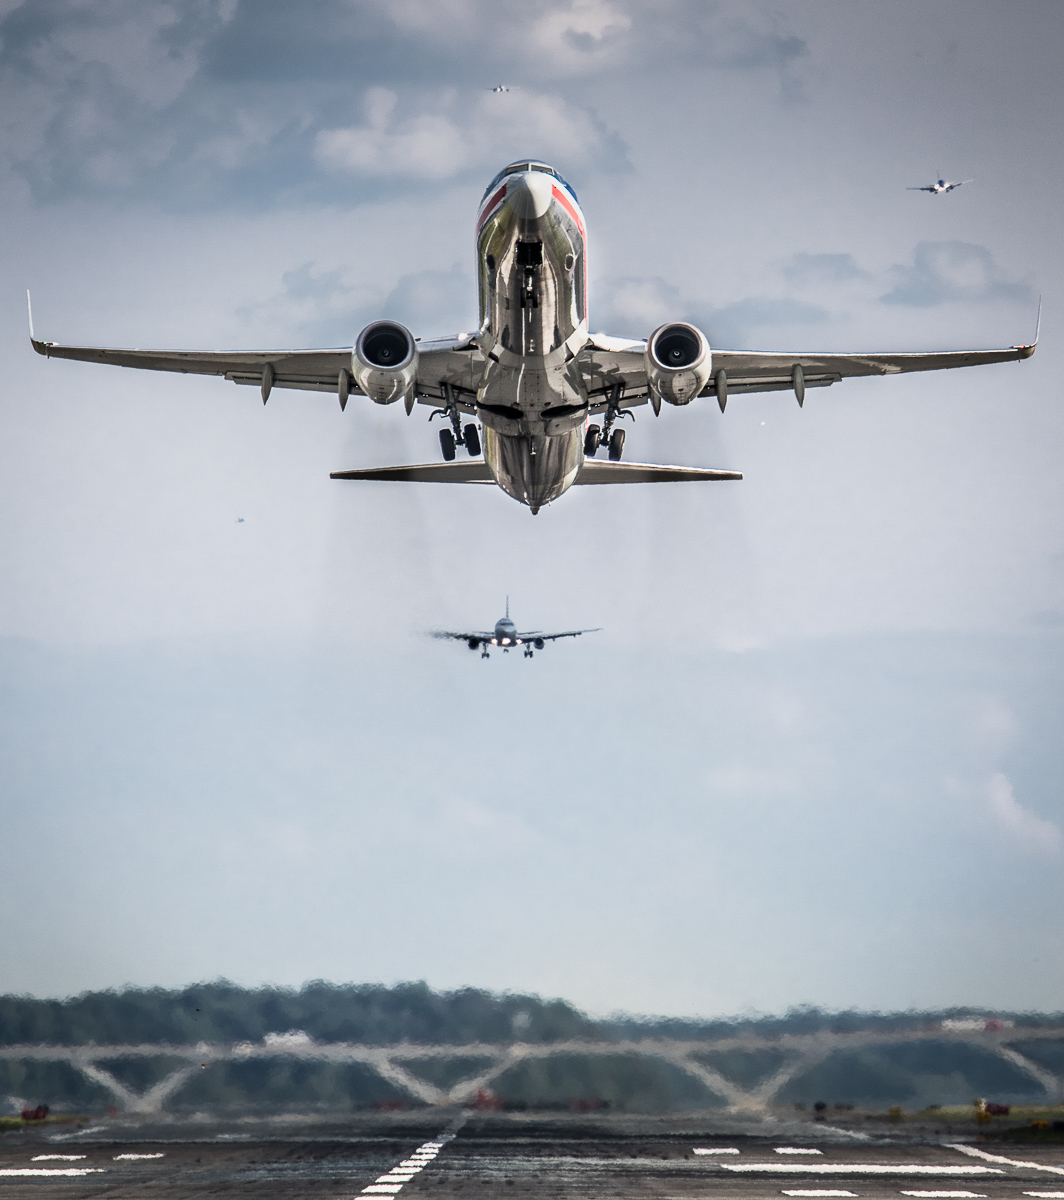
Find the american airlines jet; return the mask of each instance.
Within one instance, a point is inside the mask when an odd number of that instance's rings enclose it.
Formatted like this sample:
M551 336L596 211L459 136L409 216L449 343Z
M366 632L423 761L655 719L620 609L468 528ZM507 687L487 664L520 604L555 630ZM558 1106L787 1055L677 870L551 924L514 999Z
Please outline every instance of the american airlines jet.
M730 395L760 391L791 390L801 406L807 389L828 386L846 377L933 370L1025 359L1034 353L1035 343L1002 349L929 353L815 354L712 350L702 330L681 321L661 326L644 342L588 333L586 222L574 190L549 164L520 160L501 171L486 188L475 223L480 325L475 333L423 342L397 321L377 320L362 330L352 348L257 351L159 351L71 347L36 339L30 328L33 347L41 355L155 370L221 375L235 383L258 386L264 404L275 388L333 392L344 410L351 395L359 394L382 406L402 402L408 416L418 403L431 405L444 423L439 435L443 462L334 472L333 479L495 484L536 513L574 485L742 479L738 471L623 462L625 431L619 422L647 402L657 417L663 404L680 407L714 396L723 414ZM456 460L459 445L470 457ZM596 457L605 444L606 460Z

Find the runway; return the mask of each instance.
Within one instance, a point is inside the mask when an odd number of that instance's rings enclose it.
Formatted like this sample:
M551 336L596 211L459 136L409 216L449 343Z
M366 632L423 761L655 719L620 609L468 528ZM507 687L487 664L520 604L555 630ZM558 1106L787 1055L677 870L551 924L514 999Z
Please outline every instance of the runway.
M72 1132L56 1132L60 1127L5 1134L0 1141L0 1200L93 1198L190 1200L220 1193L273 1200L320 1197L324 1200L453 1200L550 1200L624 1198L655 1200L777 1200L781 1198L890 1200L1064 1200L1064 1146L1019 1147L975 1141L971 1131L875 1130L871 1133L795 1121L743 1123L693 1119L499 1114L454 1114L453 1121L435 1111L389 1116L213 1123L206 1119L149 1125L116 1120Z

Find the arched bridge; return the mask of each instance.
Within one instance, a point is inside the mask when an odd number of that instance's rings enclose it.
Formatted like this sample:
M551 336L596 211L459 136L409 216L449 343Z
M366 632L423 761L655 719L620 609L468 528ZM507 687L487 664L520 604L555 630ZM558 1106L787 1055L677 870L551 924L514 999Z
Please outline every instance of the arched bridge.
M658 1038L623 1040L575 1040L541 1043L426 1045L407 1042L387 1046L318 1042L300 1031L268 1035L262 1042L229 1044L53 1045L0 1045L0 1059L66 1063L109 1091L120 1108L133 1113L159 1113L195 1072L218 1063L283 1058L334 1064L362 1064L412 1098L432 1106L459 1106L469 1102L511 1068L523 1062L559 1056L638 1056L659 1060L678 1068L724 1099L730 1112L755 1114L767 1110L787 1083L840 1050L926 1041L973 1045L1002 1057L1042 1088L1049 1104L1064 1100L1064 1078L1019 1052L1011 1043L1044 1040L1064 1041L1064 1027L953 1029L948 1022L925 1028L899 1031L823 1032L773 1037L746 1035L715 1039L681 1040ZM772 1051L783 1063L753 1087L740 1085L704 1059L728 1052L759 1052ZM176 1058L181 1064L140 1094L119 1080L104 1064L120 1059ZM484 1064L477 1072L446 1089L421 1078L410 1067L424 1061L477 1060Z

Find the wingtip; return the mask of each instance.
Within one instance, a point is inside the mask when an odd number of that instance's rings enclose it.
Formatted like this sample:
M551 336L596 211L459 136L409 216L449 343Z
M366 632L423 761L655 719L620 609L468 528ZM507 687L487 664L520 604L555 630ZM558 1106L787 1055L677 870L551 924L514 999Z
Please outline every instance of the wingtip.
M39 354L47 357L52 343L36 339L33 322L31 294L29 289L27 289L27 303L29 334L33 349Z

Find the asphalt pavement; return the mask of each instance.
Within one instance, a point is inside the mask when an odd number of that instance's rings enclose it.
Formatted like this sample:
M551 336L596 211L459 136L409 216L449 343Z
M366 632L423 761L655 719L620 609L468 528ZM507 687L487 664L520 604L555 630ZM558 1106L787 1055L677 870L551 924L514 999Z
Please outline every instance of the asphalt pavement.
M265 1200L452 1200L569 1200L628 1200L811 1200L858 1197L874 1200L1064 1200L1064 1146L1018 1147L975 1138L971 1131L886 1129L870 1131L785 1119L751 1123L698 1118L420 1112L327 1120L317 1117L215 1122L206 1117L150 1123L118 1118L75 1129L57 1126L7 1133L0 1140L0 1200L93 1198L191 1200L221 1194Z

